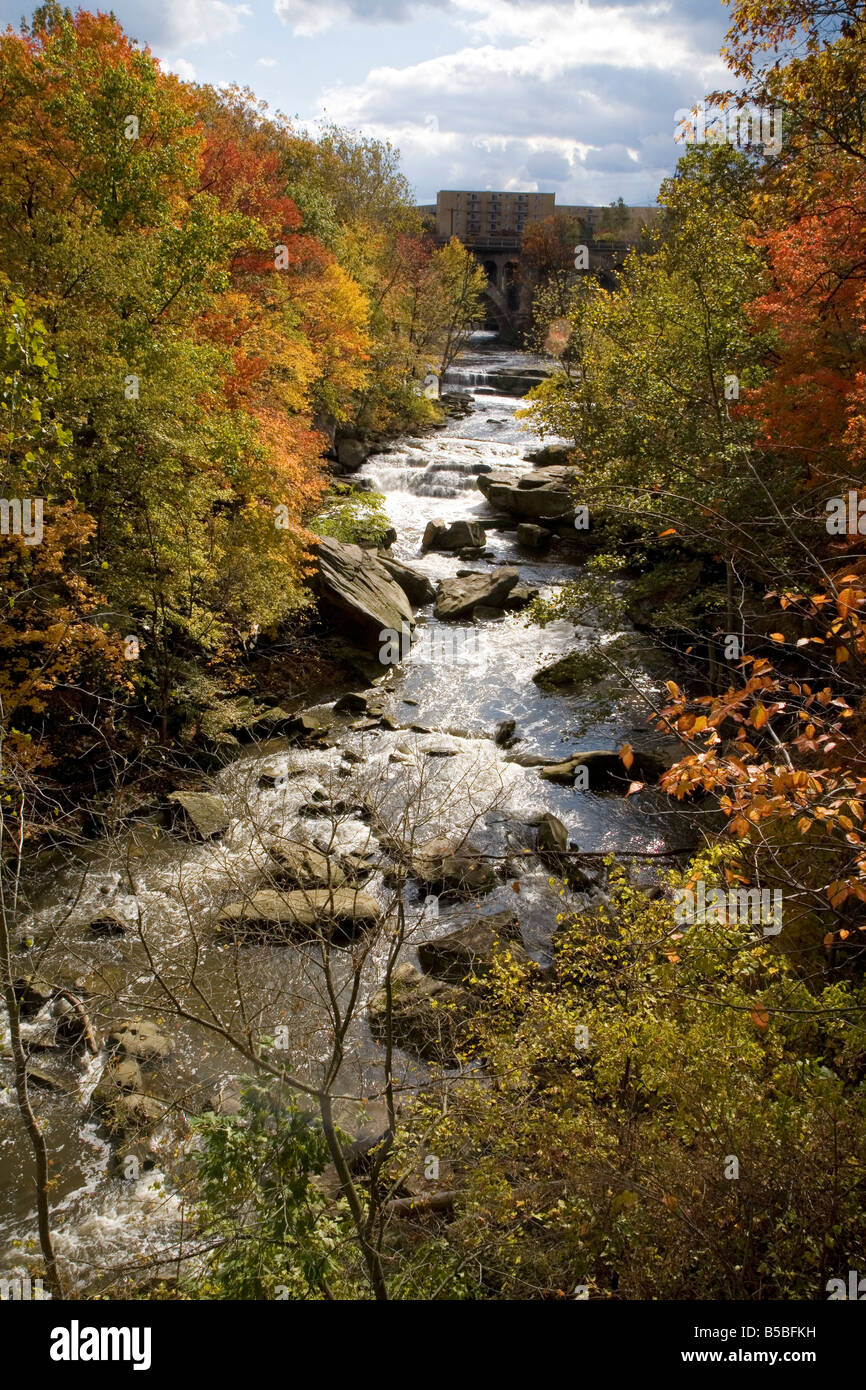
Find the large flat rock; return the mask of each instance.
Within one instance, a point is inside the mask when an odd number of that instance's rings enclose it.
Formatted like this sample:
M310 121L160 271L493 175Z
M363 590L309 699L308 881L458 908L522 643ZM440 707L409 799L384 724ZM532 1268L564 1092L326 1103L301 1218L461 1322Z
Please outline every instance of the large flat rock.
M434 615L441 619L453 619L471 615L474 608L481 606L495 609L504 607L509 596L519 581L519 572L515 567L501 566L486 573L470 574L460 578L446 579L441 582Z
M493 472L478 477L477 486L490 504L512 515L529 519L566 517L574 512L573 482L576 476L574 470L562 467L551 467L536 470L521 476L516 484L511 474Z
M225 805L220 797L210 793L184 792L174 792L169 795L168 800L172 806L174 823L193 838L209 839L221 835L228 829L230 818Z
M351 639L364 648L378 652L384 639L379 636L383 629L389 629L399 634L405 624L410 628L414 625L412 607L404 590L375 553L327 537L318 542L317 553L318 564L317 587L320 604Z
M247 934L262 928L274 929L275 933L317 929L329 932L336 929L346 933L374 924L381 917L381 908L373 897L362 891L346 887L287 891L262 890L246 898L227 904L219 914L218 922L221 927Z

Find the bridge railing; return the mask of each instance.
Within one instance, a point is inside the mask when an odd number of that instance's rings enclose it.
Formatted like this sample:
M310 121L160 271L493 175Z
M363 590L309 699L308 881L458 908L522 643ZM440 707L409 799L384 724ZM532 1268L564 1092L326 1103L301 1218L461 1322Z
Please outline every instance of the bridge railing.
M519 253L521 249L521 240L519 236L498 237L490 235L480 236L467 235L460 240L466 247L478 253L486 251L511 250ZM590 255L609 254L622 257L639 244L638 240L618 241L589 237L583 242L587 247ZM436 236L436 245L446 245L451 238Z

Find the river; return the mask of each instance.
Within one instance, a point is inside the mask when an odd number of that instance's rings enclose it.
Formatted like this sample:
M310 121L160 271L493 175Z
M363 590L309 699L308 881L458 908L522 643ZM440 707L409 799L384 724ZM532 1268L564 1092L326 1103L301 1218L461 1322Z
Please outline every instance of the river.
M290 829L315 841L324 823L299 809L377 794L380 812L396 824L410 813L418 836L471 828L474 843L508 861L508 871L481 905L484 913L518 909L526 947L544 963L562 899L545 866L523 852L533 844L528 824L546 810L558 816L581 851L659 852L682 843L682 819L667 814L658 796L600 797L542 780L538 768L512 761L515 754L557 757L585 748L615 748L647 731L643 712L628 702L599 710L589 697L542 692L532 679L539 668L577 646L592 646L613 636L561 621L540 629L519 612L484 620L455 638L454 625L436 623L429 608L418 613L420 638L402 666L384 680L385 706L398 728L353 729L351 716L336 723L333 747L300 749L274 739L265 746L248 745L207 783L226 803L232 822L221 840L182 842L147 813L111 840L84 843L44 861L18 932L33 940L28 968L84 989L99 1034L136 1009L154 1011L175 1047L160 1084L178 1111L155 1144L150 1167L119 1172L111 1145L87 1109L106 1058L48 1048L31 1056L59 1088L33 1090L53 1161L56 1243L66 1277L75 1286L91 1285L97 1270L115 1269L109 1288L119 1296L126 1273L161 1264L164 1273L188 1223L184 1192L185 1110L194 1113L239 1066L229 1048L190 1024L173 1021L164 996L154 992L149 956L187 999L196 941L196 988L223 1020L261 1035L286 1025L292 1066L313 1080L326 1044L321 975L312 949L267 945L228 949L207 926L224 901L252 889L265 871L268 841ZM426 522L491 517L475 481L482 471L528 472L527 451L542 444L515 419L518 397L502 394L503 375L534 366L524 353L505 350L480 333L443 385L472 393L472 412L421 438L400 440L364 464L362 485L382 493L397 536L393 554L439 581L467 564L441 551L420 555ZM24 1269L35 1250L30 1162L11 1092L11 1065L0 1070L0 1273ZM382 1122L375 1094L381 1055L362 1015L351 1028L344 1083L343 1124L360 1133ZM562 543L542 559L518 549L514 528L487 530L490 563L518 565L522 579L550 595L574 573L575 558ZM445 933L480 910L473 904L427 902L418 894L410 904L415 936ZM334 830L333 849L365 853L377 848L369 822L348 810ZM87 924L107 911L127 923L127 935L94 939ZM491 737L502 720L515 720L517 742L509 753ZM401 1059L404 1081L423 1079L424 1066L408 1054ZM367 962L365 990L374 990L384 947ZM44 1013L23 1025L32 1043L45 1035ZM384 904L388 886L377 871L365 887ZM286 776L275 788L258 785L264 768ZM648 692L658 687L659 667L642 677Z

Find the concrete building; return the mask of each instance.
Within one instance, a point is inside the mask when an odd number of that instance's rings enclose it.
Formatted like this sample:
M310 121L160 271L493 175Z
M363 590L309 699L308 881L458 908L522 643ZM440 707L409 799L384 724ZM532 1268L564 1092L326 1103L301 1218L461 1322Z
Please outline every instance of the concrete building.
M559 212L565 213L583 224L590 239L605 237L615 240L632 241L637 239L643 226L651 225L660 215L659 207L630 207L619 209L586 205L556 205L555 193L447 190L438 192L435 208L437 240L445 241L456 235L466 245L478 244L488 246L511 244L518 245L527 226ZM418 210L428 214L433 211L432 205L424 205Z
M438 192L436 208L437 237L446 240L455 235L468 246L475 240L490 245L499 239L519 242L526 226L549 216L555 211L555 194L487 191L460 191L451 190Z

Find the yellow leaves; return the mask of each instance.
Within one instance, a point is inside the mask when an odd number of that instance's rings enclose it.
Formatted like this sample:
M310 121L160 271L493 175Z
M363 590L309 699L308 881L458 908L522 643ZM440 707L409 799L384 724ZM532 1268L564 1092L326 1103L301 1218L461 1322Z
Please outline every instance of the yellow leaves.
M760 729L766 725L768 718L768 714L766 708L762 703L758 703L753 708L750 715L750 721L756 729Z
M681 698L681 692L679 686L672 680L668 680L666 683L666 687L673 699L677 700Z
M633 750L630 744L626 743L620 748L620 757L627 771L631 769L634 761L634 755Z
M835 659L837 663L841 665L848 661L849 657L849 650L844 646L837 646L835 650Z

